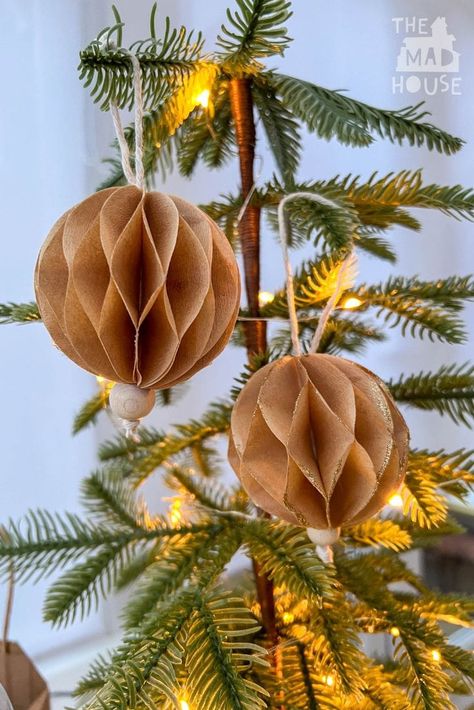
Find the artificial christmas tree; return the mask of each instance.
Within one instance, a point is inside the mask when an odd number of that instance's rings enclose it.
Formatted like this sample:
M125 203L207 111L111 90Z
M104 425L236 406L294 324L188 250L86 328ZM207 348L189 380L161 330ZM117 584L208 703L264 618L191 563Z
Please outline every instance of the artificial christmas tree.
M148 180L175 161L183 175L191 175L199 159L214 169L239 154L241 192L202 207L237 247L237 225L246 297L234 341L247 349L250 364L226 402L214 403L203 416L168 433L142 428L137 443L120 437L101 446L102 469L83 481L83 495L89 519L33 511L22 525L10 525L8 542L0 542L0 563L19 580L71 565L52 586L45 601L45 620L62 625L87 612L101 594L130 585L130 598L124 613L125 640L109 659L99 659L77 689L83 708L95 709L188 707L194 710L270 707L291 710L307 708L380 708L445 710L454 707L450 693L468 693L474 670L472 654L450 644L439 624L469 625L473 605L466 599L432 593L398 555L459 529L448 514L448 497L464 500L474 479L470 451L410 450L402 491L403 511L342 527L332 563L322 561L304 529L272 518L253 508L241 488L224 490L218 483L213 439L228 435L233 402L253 374L291 352L290 329L267 341L267 323L296 312L304 352L336 289L337 278L351 248L394 262L395 250L384 234L394 225L418 229L410 207L429 208L462 218L474 218L474 192L459 186L424 185L420 171L368 178L339 177L300 184L296 175L301 151L300 123L320 137L364 148L377 137L454 154L463 142L425 121L418 106L385 112L337 92L265 68L264 59L283 53L290 41L284 26L291 8L284 0L237 0L237 10L228 12L215 54L203 54L202 36L165 26L163 38L157 38L153 8L150 38L123 50L120 17L81 53L81 75L103 109L132 106L135 57L139 60L144 101L144 167ZM381 330L365 317L371 307L384 322L402 326L402 332L458 343L465 337L458 315L465 301L474 298L473 278L456 276L429 282L415 277L392 277L384 284L351 286L346 294L357 308L333 311L320 335L318 353L356 357L364 344L381 339ZM474 368L450 365L431 373L420 372L385 383L397 405L432 410L466 425L474 415ZM287 207L292 243L314 240L314 257L297 270L291 290L282 289L260 306L260 226L263 212L275 227L277 207L289 194L311 192L316 199L296 199ZM151 475L164 476L177 497L167 517L150 515L136 488ZM260 119L281 174L269 183L255 187L256 112ZM384 662L370 658L361 644L361 634L392 636L395 654ZM254 575L252 585L243 577L226 578L225 567L240 548L251 558ZM35 321L39 316L35 304L5 304L0 310L4 322ZM108 404L109 387L84 406L74 426L77 431L88 423ZM121 185L125 176L119 159L105 188ZM130 147L136 139L134 127L124 133Z

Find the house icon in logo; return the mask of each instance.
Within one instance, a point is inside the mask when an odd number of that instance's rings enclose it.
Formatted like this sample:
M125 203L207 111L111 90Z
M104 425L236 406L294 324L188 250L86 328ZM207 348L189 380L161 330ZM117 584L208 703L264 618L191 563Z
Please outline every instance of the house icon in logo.
M438 16L431 26L432 35L423 35L406 37L398 55L396 68L398 72L459 72L459 60L460 54L452 48L456 39L454 35L448 34L446 18Z

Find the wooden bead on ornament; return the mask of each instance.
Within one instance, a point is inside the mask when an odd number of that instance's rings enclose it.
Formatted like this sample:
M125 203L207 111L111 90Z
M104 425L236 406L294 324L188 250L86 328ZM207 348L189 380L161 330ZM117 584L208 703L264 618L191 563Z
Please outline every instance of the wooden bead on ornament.
M331 545L338 538L339 527L368 519L384 507L391 493L399 488L405 474L409 439L407 427L388 390L378 377L368 370L343 358L322 354L310 354L298 356L288 356L267 365L253 375L243 388L233 409L229 447L229 460L252 501L265 511L294 524L310 528L310 537L319 546Z
M109 396L109 404L114 414L118 417L125 420L134 421L141 419L151 412L155 403L155 392L151 390L147 390L141 389L133 385L117 384L111 390Z
M99 191L66 212L52 228L39 254L35 276L36 298L43 321L56 345L71 359L85 369L114 382L135 385L144 390L166 388L185 380L210 363L227 344L235 324L240 300L240 285L237 263L228 241L216 224L199 209L182 199L155 192L145 192L132 185Z

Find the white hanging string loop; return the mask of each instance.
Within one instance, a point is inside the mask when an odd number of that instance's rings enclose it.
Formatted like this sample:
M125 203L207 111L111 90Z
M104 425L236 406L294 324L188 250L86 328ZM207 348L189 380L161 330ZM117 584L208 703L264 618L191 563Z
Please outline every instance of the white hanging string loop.
M135 174L131 166L129 146L127 142L118 107L116 102L111 102L110 106L112 118L121 154L121 162L125 177L130 184L134 184L142 191L145 187L145 177L143 161L143 119L144 111L142 81L141 80L141 68L139 60L135 54L127 52L131 61L133 72L133 84L135 116Z
M302 354L301 345L299 339L299 330L294 288L293 271L289 255L289 232L287 219L285 213L285 208L290 202L300 199L306 199L336 209L341 209L340 205L318 193L300 191L288 194L278 203L278 216L279 234L286 274L286 287L290 325L291 338L294 354L298 356ZM355 255L351 252L340 268L335 292L328 302L319 321L311 346L310 352L316 352L320 342L321 337L330 315L338 300L344 288L345 281L344 277L350 266L354 267L355 261Z
M327 303L321 315L310 346L309 353L316 353L318 349L325 329L328 321L342 294L345 290L347 281L353 281L357 272L357 257L352 250L341 265L339 269L334 291Z
M135 184L135 176L132 169L130 161L130 153L128 143L126 139L117 104L111 102L110 107L112 117L116 135L119 145L121 156L121 162L123 171L128 183Z

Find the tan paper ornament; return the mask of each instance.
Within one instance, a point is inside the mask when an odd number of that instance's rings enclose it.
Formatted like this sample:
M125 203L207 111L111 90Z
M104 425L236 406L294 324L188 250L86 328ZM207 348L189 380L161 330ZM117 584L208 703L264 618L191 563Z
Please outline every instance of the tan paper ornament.
M291 523L315 529L312 538L317 544L328 545L336 540L338 527L360 522L376 514L402 482L406 468L409 436L407 427L388 390L378 377L368 370L346 359L324 354L311 354L296 356L288 356L267 365L253 375L241 391L232 412L229 451L229 460L252 501L262 509Z
M0 642L0 690L3 686L14 710L50 710L49 692L45 681L36 668L31 660L24 652L18 644L11 642ZM0 710L6 710L10 707L0 691Z
M155 192L146 192L132 185L99 191L66 212L53 227L40 251L35 274L36 297L43 321L56 345L71 359L84 369L113 381L152 390L169 387L185 380L210 363L227 344L235 324L240 300L240 284L237 263L228 241L217 225L198 208L180 198Z

